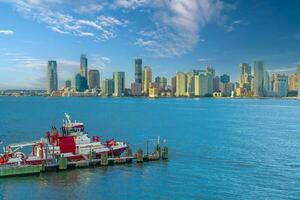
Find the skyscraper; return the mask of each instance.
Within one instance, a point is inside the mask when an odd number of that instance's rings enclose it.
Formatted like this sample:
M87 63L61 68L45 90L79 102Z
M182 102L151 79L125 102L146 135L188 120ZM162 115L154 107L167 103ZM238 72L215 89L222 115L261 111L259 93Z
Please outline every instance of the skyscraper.
M176 75L176 96L186 96L187 94L187 78L185 73L181 72L177 72Z
M187 78L187 95L189 96L193 96L194 94L194 89L195 91L194 87L195 83L194 85L194 77L193 73L190 72L186 74Z
M285 97L287 96L288 88L288 76L279 74L275 74L274 91L275 96L280 97Z
M206 95L207 93L207 75L206 77L205 73L201 73L197 75L195 75L195 93L194 91L195 96L199 96L202 97Z
M289 76L288 81L288 91L297 91L298 87L298 76L297 74L293 74Z
M114 91L113 96L123 96L125 91L125 72L115 72L113 73L114 87Z
M219 92L220 90L220 77L219 76L215 76L213 79L213 92Z
M176 92L176 76L175 76L171 78L171 85L172 93L175 94Z
M167 78L165 77L160 77L159 87L161 91L165 91L167 87Z
M80 58L80 75L86 78L87 80L88 76L87 77L88 70L88 61L86 55L82 54Z
M300 65L298 65L297 68L298 82L298 98L300 98Z
M66 80L65 83L65 87L67 88L71 88L71 80Z
M254 64L254 80L253 84L254 96L259 97L263 97L264 95L264 85L265 81L264 80L265 74L266 68L265 70L265 65L263 61L255 61Z
M89 70L88 75L88 83L89 89L99 89L100 87L100 77L99 70Z
M143 92L146 94L148 94L149 86L149 85L152 81L152 71L150 67L144 67L142 79L143 88Z
M142 59L138 58L136 59L135 60L135 83L142 83Z
M251 91L251 81L252 77L251 72L251 66L249 64L245 63L241 63L240 66L240 73L239 82L240 86L243 90L243 91L248 93L249 92Z
M53 91L57 91L58 87L57 69L57 62L55 61L48 61L47 76L47 94L51 94Z
M102 96L112 96L112 95L114 91L114 83L113 79L104 79L102 85Z
M75 87L76 91L80 92L84 92L87 88L88 90L87 79L80 74L78 74L80 73L76 74L75 79Z

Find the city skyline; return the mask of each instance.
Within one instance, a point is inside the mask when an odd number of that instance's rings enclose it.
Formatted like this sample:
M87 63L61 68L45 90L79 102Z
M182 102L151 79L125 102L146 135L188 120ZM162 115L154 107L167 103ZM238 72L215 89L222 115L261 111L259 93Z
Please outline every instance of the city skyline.
M230 75L233 81L240 81L239 67L240 63L249 63L252 67L255 60L263 60L268 71L289 74L293 74L300 61L298 57L300 53L300 29L298 25L300 21L298 10L300 2L265 1L261 2L253 0L245 1L218 0L162 1L141 1L127 0L103 1L91 0L84 2L61 1L19 0L14 1L0 0L0 16L2 20L0 24L0 89L43 89L47 71L47 61L56 59L58 68L58 86L63 86L66 80L73 80L80 65L79 55L83 53L89 58L89 69L99 69L101 79L111 77L114 71L126 71L126 87L129 87L135 75L132 61L136 58L143 57L143 66L151 66L153 73L153 77L160 76L167 77L169 81L178 71L190 71L210 65L221 75L226 73Z

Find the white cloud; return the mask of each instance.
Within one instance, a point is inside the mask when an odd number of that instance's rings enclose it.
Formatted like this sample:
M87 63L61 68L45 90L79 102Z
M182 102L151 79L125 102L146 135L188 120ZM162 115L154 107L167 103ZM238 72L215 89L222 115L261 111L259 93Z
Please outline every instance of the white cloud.
M201 41L200 33L204 26L210 22L219 18L221 15L224 8L224 3L219 0L194 0L184 1L176 0L172 1L168 0L145 0L141 1L133 0L117 0L115 4L127 8L137 9L138 7L147 6L153 9L153 16L152 20L156 28L150 27L140 32L134 44L141 46L155 55L160 57L179 56L188 52L194 48L199 41Z
M201 62L206 62L210 60L207 58L199 58L198 61Z
M0 30L0 34L7 35L13 35L14 33L14 31L10 30Z
M99 11L102 7L102 5L95 2L92 4L80 3L82 4L75 3L71 1L51 0L12 0L11 3L14 3L17 11L21 13L26 17L37 21L45 24L53 31L62 34L72 34L78 36L83 36L94 37L98 40L108 40L112 38L116 37L115 29L119 27L123 27L127 24L127 20L121 20L111 16L100 15L97 17L93 17L81 15L82 16L72 15L67 8L63 11L57 8L56 4L61 4L65 3L67 6L70 5L76 4L76 10L82 13Z

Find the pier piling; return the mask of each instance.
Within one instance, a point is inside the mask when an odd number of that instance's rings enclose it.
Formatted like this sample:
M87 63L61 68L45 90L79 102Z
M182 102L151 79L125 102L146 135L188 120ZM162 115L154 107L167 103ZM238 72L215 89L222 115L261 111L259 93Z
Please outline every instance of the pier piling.
M100 165L103 166L108 166L108 154L107 153L103 153L102 155L101 153L101 160Z
M162 149L162 158L163 160L167 160L168 158L168 147L166 146L165 145Z
M136 159L137 159L137 163L142 163L143 161L143 151L140 147L140 149L138 149Z

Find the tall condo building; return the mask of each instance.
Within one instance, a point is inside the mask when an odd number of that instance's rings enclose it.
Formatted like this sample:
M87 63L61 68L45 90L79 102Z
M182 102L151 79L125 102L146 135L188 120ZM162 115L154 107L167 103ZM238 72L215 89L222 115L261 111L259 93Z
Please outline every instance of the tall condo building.
M240 74L239 81L240 87L244 89L247 92L251 91L251 81L252 77L251 72L251 66L249 64L245 63L241 63L240 66Z
M190 72L186 74L187 78L187 95L189 96L193 96L194 94L194 89L195 91L194 87L195 83L194 85L194 76L192 72Z
M160 77L159 87L161 91L165 91L167 87L167 78L165 77Z
M173 94L177 93L176 92L176 76L175 76L171 78L171 89Z
M288 91L297 91L298 87L298 76L297 74L293 74L289 76L288 81Z
M102 83L102 96L112 96L114 91L114 80L112 79L104 79Z
M80 58L80 75L86 78L87 80L88 76L88 61L86 55L82 54Z
M259 97L263 97L264 95L264 87L265 81L264 79L266 74L266 70L265 65L263 61L255 61L254 64L254 77L253 86L254 96Z
M273 91L275 96L280 97L285 97L287 96L288 88L288 76L279 74L275 74L274 87L274 91Z
M76 91L80 92L84 92L87 88L88 89L87 79L85 77L78 73L77 75L76 73L75 80L75 87Z
M113 73L114 87L114 91L113 96L123 96L125 91L125 72L115 72Z
M65 83L65 87L67 88L71 88L71 80L66 80Z
M186 96L187 94L187 77L185 73L181 72L177 72L176 75L176 96Z
M100 75L99 70L93 70L95 69L91 70L93 69L89 70L88 75L88 83L89 89L99 89L100 87Z
M142 77L142 85L143 89L142 87L144 93L147 94L148 94L149 90L149 85L152 81L152 72L151 68L146 66L145 68L144 66Z
M138 58L136 59L135 60L135 83L142 83L142 59Z
M199 74L195 75L194 88L194 95L197 96L203 97L204 96L211 96L213 92L213 73L207 70L205 71L207 72L197 73Z
M57 70L57 62L55 61L48 61L47 74L47 94L51 94L52 92L57 90L58 89L58 85Z
M300 65L298 65L297 68L298 82L298 98L300 98Z

